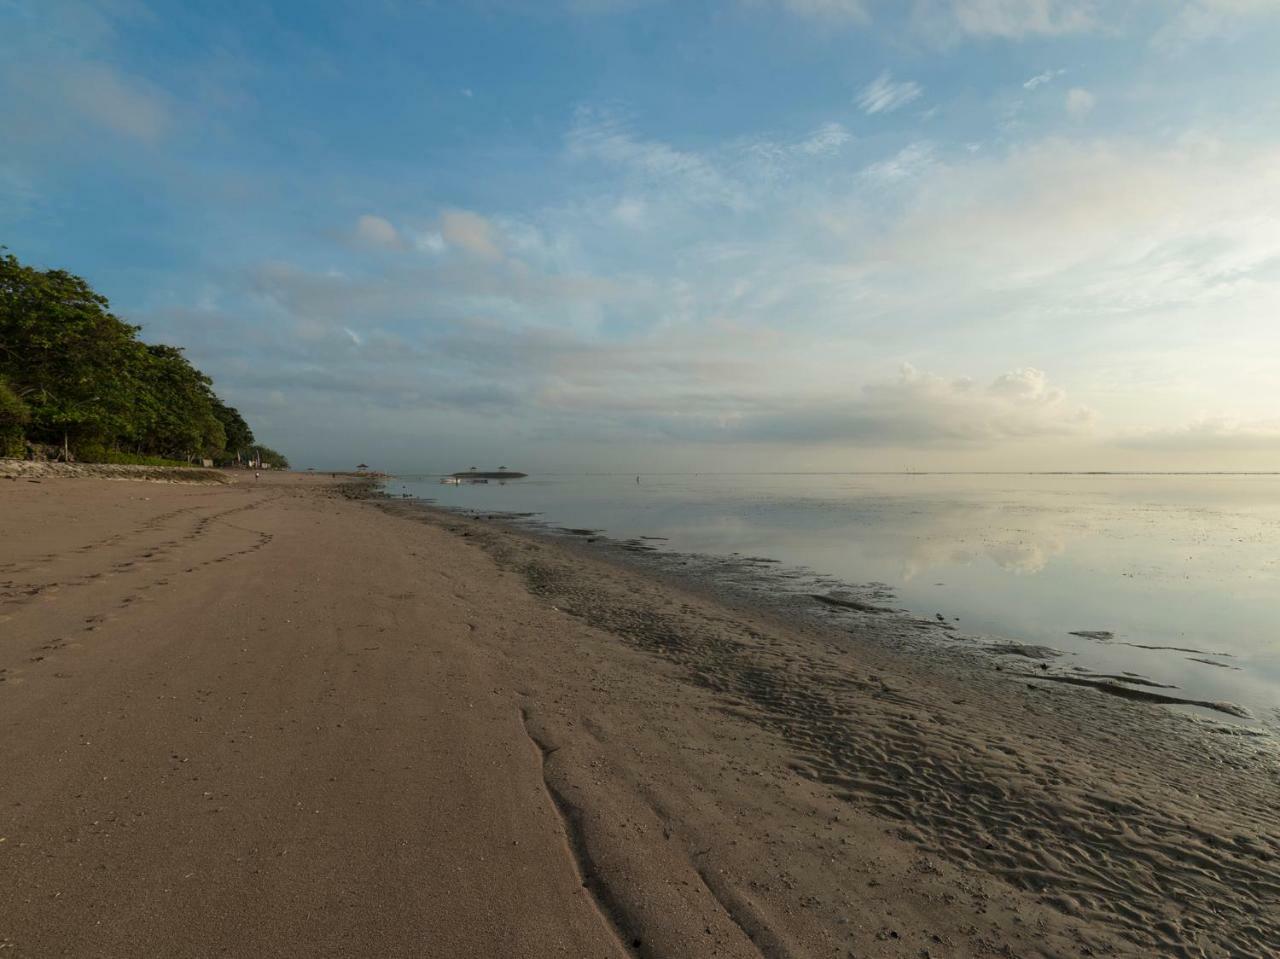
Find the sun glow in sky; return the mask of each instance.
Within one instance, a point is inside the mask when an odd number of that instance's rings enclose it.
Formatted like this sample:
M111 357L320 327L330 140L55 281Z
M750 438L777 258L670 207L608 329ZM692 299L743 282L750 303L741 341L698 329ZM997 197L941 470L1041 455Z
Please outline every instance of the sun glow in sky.
M300 465L347 467L360 460L398 470L506 462L532 469L1280 469L1280 0L377 0L367 3L0 0L0 243L25 262L82 273L149 339L181 345L266 440Z

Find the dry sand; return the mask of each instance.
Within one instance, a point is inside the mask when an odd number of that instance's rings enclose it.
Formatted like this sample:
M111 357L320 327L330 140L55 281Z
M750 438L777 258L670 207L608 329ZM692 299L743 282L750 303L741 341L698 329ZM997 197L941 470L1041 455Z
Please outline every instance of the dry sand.
M0 954L19 956L578 957L1275 956L1280 939L1280 775L1273 742L1152 706L998 671L921 662L894 647L892 622L869 622L860 641L788 622L524 533L396 502L351 498L326 478L267 474L231 484L175 484L45 476L0 480Z

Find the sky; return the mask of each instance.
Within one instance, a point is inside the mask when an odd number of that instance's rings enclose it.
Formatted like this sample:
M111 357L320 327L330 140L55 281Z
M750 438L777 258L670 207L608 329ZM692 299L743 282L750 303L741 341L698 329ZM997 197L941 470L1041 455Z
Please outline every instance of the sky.
M301 467L349 468L360 461L399 472L507 465L532 471L1280 469L1280 0L399 0L196 3L152 0L0 0L0 243L24 262L84 275L146 339L181 346L266 441Z

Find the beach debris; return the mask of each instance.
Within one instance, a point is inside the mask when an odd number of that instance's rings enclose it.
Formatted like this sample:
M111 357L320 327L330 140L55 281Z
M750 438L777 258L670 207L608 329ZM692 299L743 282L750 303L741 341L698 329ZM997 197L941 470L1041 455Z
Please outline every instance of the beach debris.
M1201 663L1220 668L1239 671L1240 667L1206 658L1193 656L1185 657L1190 661Z
M1175 689L1180 687L1174 684L1165 684L1130 673L1118 674L1106 674L1092 673L1086 670L1079 670L1085 677L1100 680L1107 680L1135 685L1166 689Z
M1117 644L1139 649L1157 651L1173 651L1198 654L1208 656L1226 657L1230 658L1233 654L1222 652L1213 652L1201 650L1193 648L1173 646L1130 643L1125 642Z
M1122 682L1073 676L1049 675L1028 675L1032 679L1089 687L1118 697L1137 701L1173 705L1185 705L1203 708L1246 719L1252 718L1251 713L1243 707L1230 702L1215 702L1183 698L1134 688Z
M1061 651L1047 646L1030 644L1008 643L1001 643L989 647L989 651L996 655L1019 656L1031 659L1045 660L1055 658L1065 654Z
M1200 655L1231 658L1232 654L1223 652L1216 652L1187 647L1126 642L1120 642L1115 645L1153 651L1174 651ZM1115 633L1099 630L1070 631L1069 635L1081 637L1101 642L1113 642ZM1224 665L1214 663L1212 665ZM1206 660L1196 660L1202 662Z
M830 594L815 594L808 594L813 599L830 606L854 610L859 612L881 614L894 612L891 608L871 604L846 595Z

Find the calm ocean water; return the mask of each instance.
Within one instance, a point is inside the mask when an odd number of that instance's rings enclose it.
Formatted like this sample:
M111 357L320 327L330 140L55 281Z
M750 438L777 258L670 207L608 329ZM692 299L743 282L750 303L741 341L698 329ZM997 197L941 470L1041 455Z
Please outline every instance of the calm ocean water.
M1056 475L788 475L699 474L626 476L536 476L503 484L441 486L438 477L400 477L387 484L391 494L405 492L461 510L531 513L552 526L593 527L615 538L666 537L660 548L682 552L765 556L857 584L882 583L892 588L898 605L921 614L956 618L963 633L986 640L1042 644L1065 652L1061 662L1109 673L1130 672L1178 687L1177 696L1242 704L1272 725L1280 705L1280 476ZM1079 632L1111 633L1110 639L1077 636Z

